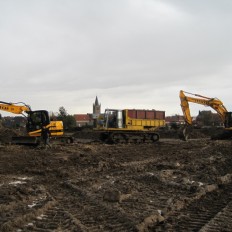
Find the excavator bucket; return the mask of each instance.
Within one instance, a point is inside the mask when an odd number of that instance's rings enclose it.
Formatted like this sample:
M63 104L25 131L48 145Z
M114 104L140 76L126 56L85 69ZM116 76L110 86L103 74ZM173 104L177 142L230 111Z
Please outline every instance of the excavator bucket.
M184 140L182 141L187 141L192 131L192 127L190 125L186 125L182 127L181 127L178 132L179 139Z

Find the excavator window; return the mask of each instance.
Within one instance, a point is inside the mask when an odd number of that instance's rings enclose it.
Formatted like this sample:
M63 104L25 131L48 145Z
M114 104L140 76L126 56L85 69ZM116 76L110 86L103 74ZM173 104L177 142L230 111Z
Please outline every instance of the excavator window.
M48 125L50 122L50 120L48 112L44 110L40 110L36 111L30 111L28 114L27 130L30 132L31 131L39 130L40 129L44 126Z
M225 115L225 123L224 121L225 128L229 128L232 127L232 112L226 112Z

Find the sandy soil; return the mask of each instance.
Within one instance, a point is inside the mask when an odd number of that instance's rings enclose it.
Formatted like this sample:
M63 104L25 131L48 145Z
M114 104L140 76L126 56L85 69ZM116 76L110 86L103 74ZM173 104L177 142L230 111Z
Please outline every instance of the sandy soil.
M62 145L55 145L50 149L1 144L0 151L0 231L130 231L231 231L232 225L232 141L212 141L206 136L185 142L173 137L167 137L154 144L124 144L110 145L98 143L81 143L76 140L74 144Z

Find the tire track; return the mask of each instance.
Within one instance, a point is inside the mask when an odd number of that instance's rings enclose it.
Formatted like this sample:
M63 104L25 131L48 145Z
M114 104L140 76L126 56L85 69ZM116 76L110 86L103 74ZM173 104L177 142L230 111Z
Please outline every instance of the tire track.
M181 209L183 210L173 212L169 217L165 223L173 226L170 227L176 231L211 231L212 228L215 227L214 223L225 225L229 225L228 222L232 223L231 222L231 217L232 215L231 211L232 189L232 184L223 187L217 191L210 192L198 200L195 201L185 208ZM230 219L230 220L225 222L226 217Z
M67 188L65 192L70 197L66 198L62 198L58 199L59 204L67 211L76 218L90 231L133 231L135 223L131 217L123 212L118 208L103 202L101 197L94 195L89 195L88 192L69 182L65 183Z
M219 212L217 213L215 217L208 222L205 226L201 228L200 232L215 232L219 231L230 232L232 227L232 201L230 201L225 208L224 208Z

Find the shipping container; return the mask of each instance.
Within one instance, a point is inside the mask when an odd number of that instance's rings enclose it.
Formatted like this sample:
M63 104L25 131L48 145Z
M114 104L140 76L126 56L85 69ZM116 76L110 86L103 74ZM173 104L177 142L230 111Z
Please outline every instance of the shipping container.
M137 114L136 118L139 119L145 119L146 111L144 110L136 110L136 114Z
M136 110L132 109L131 109L129 110L128 111L128 116L131 118L136 118Z
M164 120L165 118L165 111L155 111L155 118L157 119Z
M147 110L146 113L146 119L155 119L155 111L153 110Z
M165 111L149 110L132 109L129 109L128 112L128 117L129 117L133 119L155 119L164 120L165 118Z

